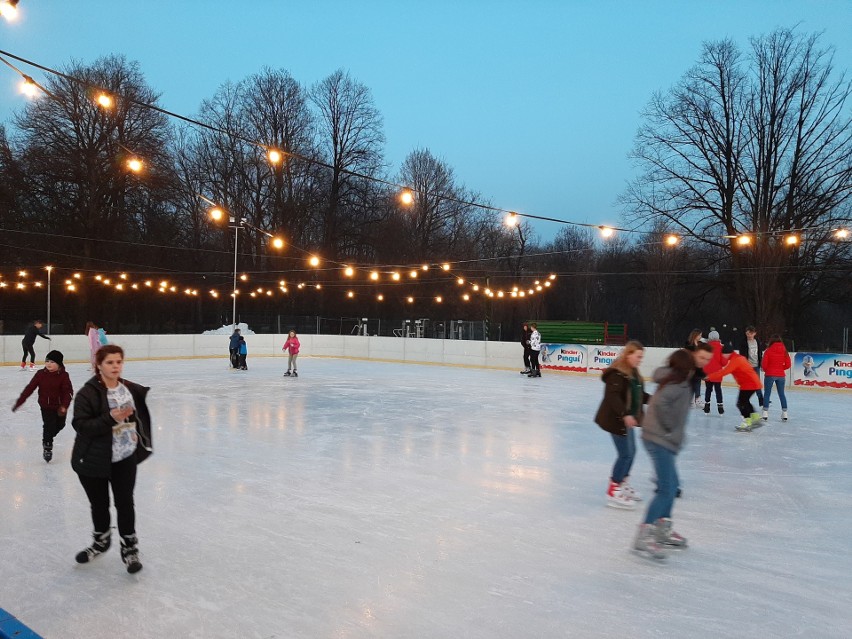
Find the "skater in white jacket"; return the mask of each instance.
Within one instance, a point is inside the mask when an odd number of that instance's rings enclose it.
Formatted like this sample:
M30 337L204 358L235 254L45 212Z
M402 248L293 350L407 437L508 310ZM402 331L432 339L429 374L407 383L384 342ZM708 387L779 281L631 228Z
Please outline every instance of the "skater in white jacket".
M541 377L539 357L541 348L541 336L537 329L537 323L531 323L530 326L531 330L530 341L530 372L528 378Z

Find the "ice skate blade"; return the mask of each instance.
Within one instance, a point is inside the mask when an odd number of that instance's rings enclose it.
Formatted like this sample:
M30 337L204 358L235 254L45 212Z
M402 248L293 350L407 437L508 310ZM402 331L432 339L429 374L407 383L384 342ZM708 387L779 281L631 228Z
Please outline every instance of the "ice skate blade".
M631 548L630 552L646 561L657 563L665 563L667 558L666 556L655 556L649 551L640 550L635 548Z
M608 501L606 504L607 507L612 508L618 510L631 510L629 511L635 510L635 503L628 504L630 505L624 504L620 504Z

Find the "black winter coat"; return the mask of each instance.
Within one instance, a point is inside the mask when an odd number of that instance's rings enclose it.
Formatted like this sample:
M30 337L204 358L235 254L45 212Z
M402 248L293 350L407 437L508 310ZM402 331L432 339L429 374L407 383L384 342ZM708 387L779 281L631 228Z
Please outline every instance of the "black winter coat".
M602 374L602 380L605 384L604 396L596 415L595 422L604 430L616 435L627 436L627 427L624 423L624 417L628 414L631 404L631 383L629 377L617 369L609 367ZM644 385L642 385L642 398L636 418L640 426L644 418L643 405L648 403L649 395L644 392Z
M86 382L75 398L72 425L77 434L72 451L72 468L78 475L92 477L109 477L111 472L112 456L112 428L116 423L110 413L107 397L107 389L97 375ZM130 418L136 424L139 440L134 456L138 464L144 461L152 452L151 426L150 415L146 402L146 396L150 388L122 379L121 381L128 389L133 397L136 411Z

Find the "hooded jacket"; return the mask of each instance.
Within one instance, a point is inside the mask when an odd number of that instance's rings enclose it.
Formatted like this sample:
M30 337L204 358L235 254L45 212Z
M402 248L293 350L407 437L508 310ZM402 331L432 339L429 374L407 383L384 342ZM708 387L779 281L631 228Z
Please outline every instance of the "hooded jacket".
M707 376L706 382L721 382L724 376L728 374L732 374L739 388L746 391L755 390L762 390L762 385L758 375L749 364L747 357L732 352L726 365L721 369Z
M714 340L707 343L712 347L713 351L711 361L702 369L707 376L719 370L723 367L722 354L722 343L718 340ZM714 381L709 379L708 379L705 381Z
M626 374L615 368L609 367L602 373L601 378L605 385L604 396L595 417L595 421L601 429L616 435L627 436L627 428L624 422L624 417L628 414L631 404L631 380ZM642 398L636 418L641 426L644 418L643 404L647 403L649 395L644 392L644 385L642 385Z
M62 408L67 409L70 405L73 394L73 390L70 378L64 367L60 366L57 371L51 372L44 368L38 370L24 389L13 407L13 411L18 409L38 387L38 401L40 408L56 411Z
M281 351L287 351L291 355L297 355L300 350L300 342L297 337L288 337L283 346Z
M669 383L658 389L650 399L645 417L642 426L642 438L676 453L682 448L685 438L685 428L693 398L693 393L689 379L679 383ZM671 371L670 367L659 367L653 374L654 381L659 383L667 377Z
M230 337L229 342L229 350L237 350L239 347L239 345L241 334L235 331Z
M112 456L113 426L117 425L110 413L106 387L98 376L93 376L80 390L75 398L72 425L77 434L72 451L72 468L78 475L93 477L109 477L111 472ZM139 440L134 456L138 464L144 461L152 452L151 426L150 415L145 399L150 388L122 379L121 381L132 394L136 410L129 420L135 421Z
M786 348L782 342L775 342L768 347L764 353L762 361L762 366L765 376L774 377L786 377L786 372L791 366L791 360Z

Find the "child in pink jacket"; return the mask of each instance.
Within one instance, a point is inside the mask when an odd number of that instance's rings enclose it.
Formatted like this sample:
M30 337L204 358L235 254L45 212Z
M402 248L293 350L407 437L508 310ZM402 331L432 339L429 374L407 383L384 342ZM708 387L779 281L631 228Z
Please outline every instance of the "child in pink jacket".
M296 366L296 362L300 348L300 343L295 330L290 330L287 338L281 350L289 353L288 364L288 369L284 376L289 376L298 377Z

